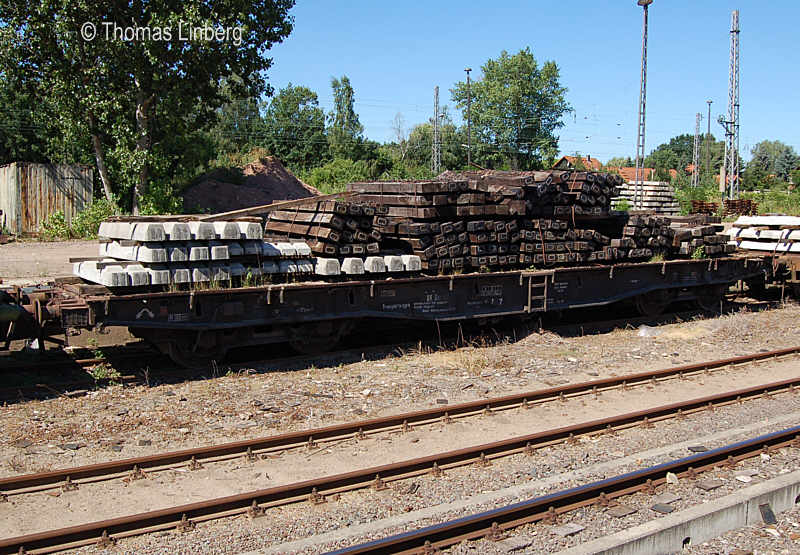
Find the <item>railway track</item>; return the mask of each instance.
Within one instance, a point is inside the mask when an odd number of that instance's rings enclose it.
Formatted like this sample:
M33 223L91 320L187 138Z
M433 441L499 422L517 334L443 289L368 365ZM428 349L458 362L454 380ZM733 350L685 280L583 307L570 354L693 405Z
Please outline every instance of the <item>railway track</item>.
M47 552L119 538L169 528L190 529L197 522L244 513L254 517L261 515L270 507L301 501L324 502L326 496L367 487L383 489L391 482L429 473L436 475L451 468L472 464L483 464L490 460L519 453L533 454L537 448L573 440L579 436L600 434L638 425L649 426L654 422L745 400L781 392L799 391L800 377L703 397L531 434L394 463L180 506L60 529L0 540L0 553ZM35 480L53 480L57 477L49 473L16 478L30 480L26 484L18 480L17 485L35 486ZM463 415L486 409L486 401L462 405ZM278 441L300 440L301 434L277 436ZM749 360L765 360L776 353L760 353ZM419 411L419 417L429 421L434 411ZM241 452L244 442L216 447L229 449L234 446ZM747 357L738 357L719 362L734 364ZM400 415L405 417L403 421L395 420L394 426L408 424L408 415ZM514 406L509 397L497 406ZM341 427L330 427L328 432L341 434ZM530 399L517 400L516 406L525 406ZM98 471L98 464L83 469L91 472ZM694 372L706 369L707 365L695 365ZM447 412L439 419L446 421L451 415ZM378 421L359 422L363 434L365 423ZM568 507L571 503L565 503L558 508ZM650 383L642 376L643 383Z
M62 369L66 373L73 373L77 370L88 371L100 364L120 365L123 373L113 381L106 379L97 380L90 378L71 381L47 381L44 377L40 383L29 385L8 386L0 388L0 402L14 402L58 396L80 396L90 389L111 384L137 385L146 384L147 378L140 372L130 372L128 363L135 362L138 368L149 367L149 376L163 383L172 383L208 375L208 371L191 370L177 367L158 352L143 349L137 344L131 353L125 351L106 358L96 358L38 360L29 362L3 361L5 370L15 372L55 373ZM304 355L292 355L265 359L260 348L255 356L245 355L220 365L227 369L246 369L252 364L267 363L272 367L287 369L304 367L311 363L317 366L328 361L359 361L369 356L376 359L422 347L432 349L457 347L474 340L487 338L485 331L473 334L465 339L460 330L452 335L455 339L451 346L446 337L437 341L421 341L417 339L400 340L387 344L372 344L368 341L357 341L357 345L314 356ZM609 319L592 319L587 322L580 319L539 323L541 329L565 335L584 335L603 332L622 327L635 327L641 325L660 325L683 321L709 313L695 310L673 312L655 317L631 316ZM749 310L764 310L778 306L779 301L764 301L753 304L749 302L745 305Z
M698 474L722 464L732 467L738 462L772 450L789 446L800 447L800 425L736 443L706 452L554 493L454 520L335 551L330 555L394 553L432 553L439 549L448 547L463 541L484 538L500 539L505 531L527 524L543 521L553 523L559 515L592 505L607 505L613 499L643 491L653 493L657 487L665 483L667 473L673 473L680 477L693 478Z
M789 348L747 355L589 381L492 398L398 414L384 417L217 445L183 450L154 455L0 479L0 495L10 495L60 487L66 483L73 484L111 479L131 472L138 476L145 471L154 471L245 456L250 458L285 449L314 446L319 443L335 441L395 430L408 430L413 426L423 425L484 414L488 412L506 410L585 395L596 395L606 391L658 383L668 379L682 379L698 373L800 355L800 346Z

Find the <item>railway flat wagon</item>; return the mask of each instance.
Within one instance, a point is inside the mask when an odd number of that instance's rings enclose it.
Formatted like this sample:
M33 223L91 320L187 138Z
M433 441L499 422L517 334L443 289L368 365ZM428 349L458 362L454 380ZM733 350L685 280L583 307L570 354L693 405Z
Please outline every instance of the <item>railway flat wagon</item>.
M657 315L675 301L692 301L704 309L716 307L731 285L739 281L762 282L773 270L770 256L728 256L710 259L615 264L578 267L344 281L317 281L230 288L212 288L181 291L119 293L100 285L87 284L77 278L58 279L49 287L11 290L4 295L6 312L16 311L11 325L0 323L1 340L39 337L40 342L72 330L114 326L128 328L133 335L145 339L181 365L196 366L222 359L228 351L241 346L288 342L296 351L313 353L332 347L362 319L391 319L441 322L514 316L528 317L583 307L610 305L622 301L632 301L641 315Z

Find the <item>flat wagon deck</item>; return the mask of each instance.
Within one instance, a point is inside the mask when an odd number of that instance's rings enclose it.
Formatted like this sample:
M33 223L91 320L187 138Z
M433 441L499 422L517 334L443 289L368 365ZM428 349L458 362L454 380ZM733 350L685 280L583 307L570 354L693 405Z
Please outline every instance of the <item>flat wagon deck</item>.
M76 278L58 279L50 287L14 291L6 300L9 307L16 306L21 314L6 332L6 340L37 337L43 340L72 329L119 326L148 341L182 365L195 366L222 359L228 350L246 345L286 342L300 352L315 352L330 347L350 331L358 320L370 318L404 320L451 321L512 316L527 316L631 300L643 315L656 315L675 301L694 301L704 308L716 307L730 285L739 281L758 282L773 274L773 259L768 256L732 256L709 259L602 265L595 266L350 281L318 281L231 288L211 288L186 291L118 293L99 285L88 285Z

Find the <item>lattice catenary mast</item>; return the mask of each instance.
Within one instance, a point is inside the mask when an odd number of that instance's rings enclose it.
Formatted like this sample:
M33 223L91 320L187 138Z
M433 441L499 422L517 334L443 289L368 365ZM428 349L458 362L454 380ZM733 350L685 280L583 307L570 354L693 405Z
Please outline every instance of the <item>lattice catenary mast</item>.
M648 23L648 7L654 0L638 0L637 4L643 7L643 32L642 47L641 70L641 84L639 102L637 147L636 156L636 166L634 196L634 208L641 209L643 204L643 167L645 148L645 129L646 95L647 53Z
M728 197L732 199L738 198L739 191L740 171L739 148L739 111L740 107L739 88L739 36L740 32L739 23L739 10L732 11L731 26L729 100L727 120L720 120L725 129L726 143L722 178L721 183L727 185Z
M697 187L699 178L699 153L700 143L699 139L700 135L700 123L702 119L702 113L696 113L696 123L694 139L693 160L691 187Z
M441 160L441 141L439 124L440 126L439 101L439 88L437 85L434 90L434 115L432 125L433 136L432 139L432 155L431 164L432 172L436 175L440 174Z

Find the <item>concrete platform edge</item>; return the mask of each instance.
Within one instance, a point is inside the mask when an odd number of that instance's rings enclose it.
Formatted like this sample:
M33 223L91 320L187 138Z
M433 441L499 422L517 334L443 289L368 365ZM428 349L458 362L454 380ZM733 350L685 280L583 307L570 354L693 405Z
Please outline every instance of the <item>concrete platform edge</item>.
M559 552L560 555L587 555L591 554L618 555L664 554L680 552L684 546L684 542L688 537L691 545L696 545L716 537L730 530L761 522L760 504L768 503L776 514L792 508L800 493L800 471L794 471L728 495L608 536L603 537Z

